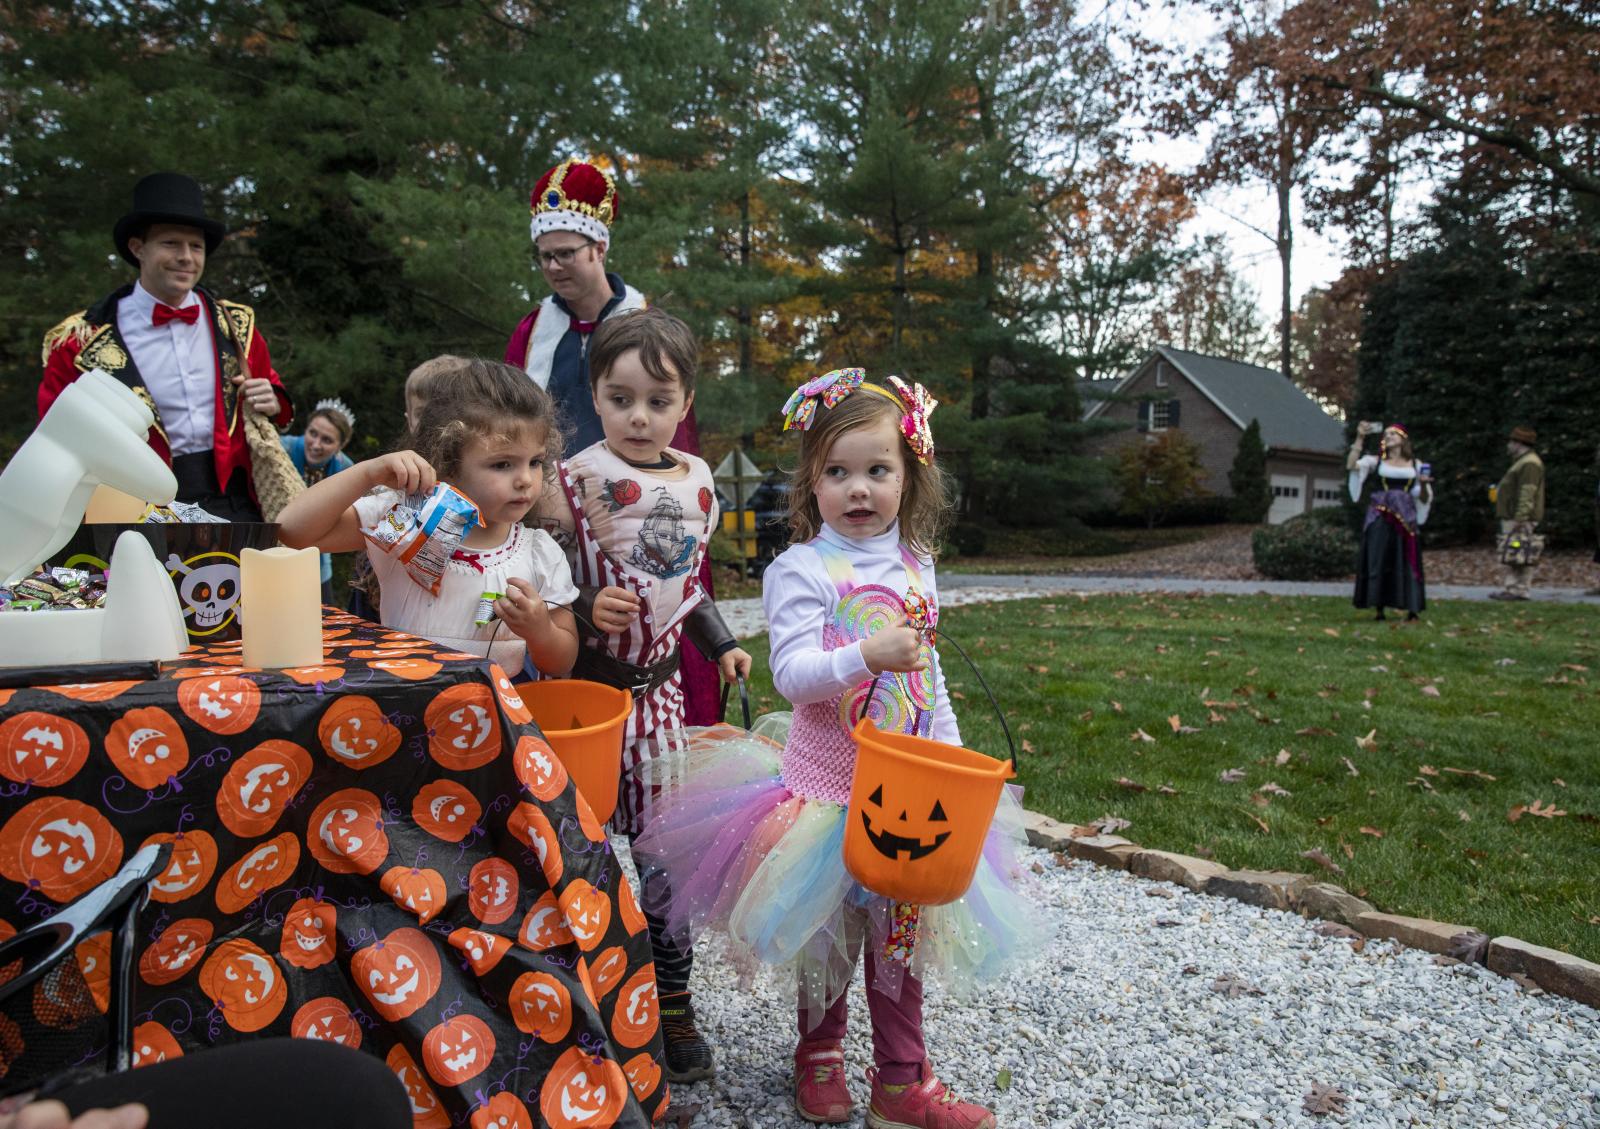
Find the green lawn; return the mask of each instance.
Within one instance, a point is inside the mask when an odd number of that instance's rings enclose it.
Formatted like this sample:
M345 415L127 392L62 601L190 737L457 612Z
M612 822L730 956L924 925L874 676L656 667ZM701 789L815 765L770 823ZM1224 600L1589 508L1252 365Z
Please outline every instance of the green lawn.
M1033 600L947 610L941 625L975 657L1002 701L1019 744L1028 806L1073 823L1111 814L1132 822L1123 834L1144 846L1208 855L1235 867L1278 868L1324 875L1390 912L1454 921L1600 960L1600 609L1551 604L1435 603L1417 628L1375 623L1342 600L1309 598L1134 596ZM1002 756L1005 741L977 682L952 648L942 651L967 745ZM765 639L754 641L758 672L753 691L759 709L779 708L764 666ZM1301 855L1317 849L1344 872L1335 874ZM1223 782L1220 773L1242 769L1241 782ZM1357 745L1374 729L1375 748Z

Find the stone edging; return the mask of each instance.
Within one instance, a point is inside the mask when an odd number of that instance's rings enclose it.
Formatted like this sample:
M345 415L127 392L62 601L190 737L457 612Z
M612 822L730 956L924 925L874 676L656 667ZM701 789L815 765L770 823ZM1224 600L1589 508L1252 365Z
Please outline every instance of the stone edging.
M1282 871L1234 870L1212 860L1145 848L1114 834L1083 834L1084 829L1026 810L1024 822L1029 844L1154 880L1173 882L1195 892L1231 898L1258 907L1289 911L1338 923L1366 937L1391 940L1463 962L1483 964L1492 971L1600 1009L1600 965L1508 936L1491 938L1469 926L1381 913L1370 903L1333 884L1321 882L1306 874Z

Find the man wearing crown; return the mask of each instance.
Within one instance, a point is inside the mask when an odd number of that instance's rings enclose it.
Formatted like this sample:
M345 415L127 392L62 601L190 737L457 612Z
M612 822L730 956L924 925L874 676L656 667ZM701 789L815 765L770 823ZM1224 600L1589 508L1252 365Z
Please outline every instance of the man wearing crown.
M620 201L613 177L592 163L570 158L543 174L531 194L531 229L536 265L552 291L520 322L507 345L504 361L524 368L534 380L549 391L571 427L564 455L571 455L603 440L603 431L590 391L587 356L590 337L604 318L645 307L645 297L605 267L612 227L618 221ZM686 724L707 726L721 720L717 667L689 648L681 657ZM692 407L669 445L697 456L701 448ZM702 568L699 579L709 594L713 588L709 561Z
M152 410L156 418L147 440L172 466L178 485L177 498L229 521L262 521L254 490L242 413L246 404L283 427L292 419L292 403L275 370L251 307L218 298L198 286L206 261L226 235L224 224L206 215L200 185L185 175L163 171L142 178L134 188L132 209L115 223L112 240L118 253L138 271L138 278L63 321L45 335L38 405L41 418L63 389L83 373L98 367L129 386Z

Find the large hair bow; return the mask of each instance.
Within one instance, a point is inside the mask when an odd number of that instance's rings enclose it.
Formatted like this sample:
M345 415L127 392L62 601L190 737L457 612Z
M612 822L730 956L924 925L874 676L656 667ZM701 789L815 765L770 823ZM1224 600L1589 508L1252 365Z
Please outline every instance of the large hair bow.
M939 403L920 382L909 384L898 376L890 375L888 381L905 408L901 423L902 433L918 461L924 465L930 464L935 453L929 418Z
M819 396L825 407L831 408L864 382L865 370L860 368L845 368L830 371L799 386L785 403L782 413L785 418L784 430L807 430L814 419Z

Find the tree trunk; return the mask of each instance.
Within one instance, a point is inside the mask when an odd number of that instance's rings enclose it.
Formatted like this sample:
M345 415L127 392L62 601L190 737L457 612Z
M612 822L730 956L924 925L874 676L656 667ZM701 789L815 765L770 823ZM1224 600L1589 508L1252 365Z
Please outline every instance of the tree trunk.
M1280 138L1277 177L1278 220L1276 244L1280 260L1281 280L1280 324L1279 329L1281 371L1286 378L1292 379L1292 321L1291 259L1293 242L1292 225L1292 197L1294 158L1291 135L1286 129Z

